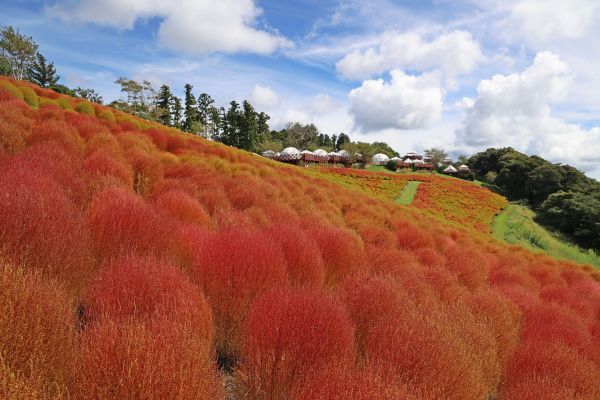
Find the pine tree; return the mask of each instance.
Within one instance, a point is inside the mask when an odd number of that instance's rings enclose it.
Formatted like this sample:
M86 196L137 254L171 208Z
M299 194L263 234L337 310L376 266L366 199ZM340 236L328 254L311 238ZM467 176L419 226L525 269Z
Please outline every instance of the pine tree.
M210 108L214 102L210 95L206 94L207 93L202 93L198 99L198 120L202 127L203 131L206 136L206 128L208 121L209 116Z
M239 147L240 145L239 135L240 127L240 119L239 104L235 100L230 102L230 107L225 117L227 129L223 133L224 139L223 143L232 146Z
M182 116L183 110L181 100L178 96L173 96L172 99L172 112L173 126L178 129L182 129Z
M159 121L163 124L167 126L172 126L172 119L171 117L172 113L171 109L172 103L172 94L168 85L162 85L159 90L157 98L157 114Z
M55 86L60 78L56 73L56 69L53 63L48 61L43 55L38 52L36 55L35 59L30 66L28 72L28 80L38 85L38 86L46 88Z
M207 136L214 139L219 136L219 130L221 122L221 115L216 107L212 106L209 109L208 121L208 125L210 129L208 129Z
M257 117L257 143L261 143L266 140L270 140L270 129L268 123L270 116L264 112L260 112Z
M258 145L258 125L257 114L252 105L248 101L244 100L242 106L242 112L240 115L240 128L238 144L239 148L249 151L253 151Z
M184 111L184 120L182 126L183 130L189 132L194 132L198 121L198 114L196 98L194 96L192 92L193 86L187 83L185 86Z

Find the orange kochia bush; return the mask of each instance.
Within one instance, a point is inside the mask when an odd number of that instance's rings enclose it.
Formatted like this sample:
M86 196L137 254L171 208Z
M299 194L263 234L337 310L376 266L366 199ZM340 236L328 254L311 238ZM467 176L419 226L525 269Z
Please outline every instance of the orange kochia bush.
M0 258L10 266L1 271L2 311L0 366L0 398L52 398L67 392L75 398L173 399L225 398L222 388L249 399L362 399L498 399L559 398L598 399L600 316L600 273L591 267L564 262L495 242L489 234L491 220L507 200L468 182L419 174L386 174L337 168L313 170L284 165L93 104L77 105L79 101L23 82L0 77ZM397 206L393 201L409 179L422 181L412 207Z

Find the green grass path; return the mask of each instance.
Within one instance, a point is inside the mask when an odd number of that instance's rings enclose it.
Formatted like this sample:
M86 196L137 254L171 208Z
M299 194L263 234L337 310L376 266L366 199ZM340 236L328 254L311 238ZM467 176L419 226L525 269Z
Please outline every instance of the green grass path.
M395 202L399 204L406 205L411 205L417 192L419 185L423 182L415 181L409 181L403 189L399 196L396 198Z
M600 256L591 251L586 251L570 243L560 236L549 231L535 222L534 219L535 213L527 207L515 204L510 204L494 219L493 230L493 234L496 239L521 246L529 249L543 252L552 257L569 260L580 263L585 263L600 267Z

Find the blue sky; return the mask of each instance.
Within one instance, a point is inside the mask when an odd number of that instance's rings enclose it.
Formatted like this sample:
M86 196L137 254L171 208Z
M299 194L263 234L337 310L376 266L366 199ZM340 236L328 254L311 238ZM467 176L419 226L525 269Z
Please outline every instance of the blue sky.
M348 133L355 140L386 141L401 153L436 146L445 148L454 155L467 154L493 146L509 146L559 162L570 163L600 178L600 70L597 66L600 49L600 1L594 0L457 0L411 1L301 0L76 0L14 1L0 0L2 25L11 24L35 39L44 55L55 63L64 84L95 88L109 101L120 97L115 79L120 76L149 80L157 86L166 82L178 93L186 82L194 85L196 93L208 92L223 106L233 99L249 99L257 108L271 114L274 129L288 122L314 123L327 134Z

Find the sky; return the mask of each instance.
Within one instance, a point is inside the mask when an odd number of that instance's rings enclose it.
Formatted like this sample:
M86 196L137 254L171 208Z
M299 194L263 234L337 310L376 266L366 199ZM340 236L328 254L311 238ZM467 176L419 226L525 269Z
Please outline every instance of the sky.
M400 154L439 146L455 157L494 147L513 147L528 154L537 154L553 162L573 165L600 179L600 40L600 0L369 0L25 0L0 0L0 24L15 26L38 42L42 54L55 63L63 84L94 88L108 101L122 97L114 81L120 76L150 81L157 87L165 82L180 96L186 83L193 84L196 95L206 91L223 107L231 101L247 99L259 110L270 114L272 128L280 129L288 122L314 123L325 134L347 133L354 141L386 141Z

